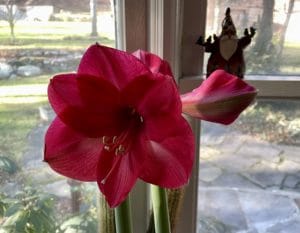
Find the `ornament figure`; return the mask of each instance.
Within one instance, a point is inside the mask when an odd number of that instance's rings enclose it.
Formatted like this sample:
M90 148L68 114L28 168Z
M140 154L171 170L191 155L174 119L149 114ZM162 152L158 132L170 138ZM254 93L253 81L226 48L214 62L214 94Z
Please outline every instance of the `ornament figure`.
M211 36L208 37L205 42L202 36L200 36L196 43L197 44L202 46L205 48L205 52L211 53L208 61L207 68L207 77L209 77L212 72L218 69L222 69L232 74L237 76L242 79L244 78L245 70L245 62L244 58L243 51L251 42L256 30L252 27L250 27L250 33L247 27L244 31L244 36L240 38L237 37L236 29L230 14L230 8L227 8L226 12L225 17L222 23L222 31L220 36L213 35L213 42Z

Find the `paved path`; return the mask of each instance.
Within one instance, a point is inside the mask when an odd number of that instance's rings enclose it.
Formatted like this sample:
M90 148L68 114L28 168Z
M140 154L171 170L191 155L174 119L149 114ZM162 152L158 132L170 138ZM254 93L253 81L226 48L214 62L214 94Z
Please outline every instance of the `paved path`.
M203 123L202 128L200 170L199 203L199 220L200 226L199 233L300 233L300 214L299 210L300 202L300 147L273 144L255 139L250 136L242 134L231 129L230 127L207 123Z

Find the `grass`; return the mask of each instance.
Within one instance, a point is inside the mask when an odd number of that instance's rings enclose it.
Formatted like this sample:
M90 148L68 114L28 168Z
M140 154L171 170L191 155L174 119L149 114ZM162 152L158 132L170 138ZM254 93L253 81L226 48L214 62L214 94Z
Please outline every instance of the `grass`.
M299 71L300 61L300 44L294 44L296 43L290 44L292 43L287 43L284 48L283 53L283 58L282 62L283 66L286 66L298 68Z
M28 49L33 49L37 48L42 49L46 48L49 49L57 49L76 50L85 48L89 45L94 43L98 41L103 44L110 46L114 46L114 40L113 36L109 33L100 33L100 36L95 38L89 36L90 34L90 22L31 22L23 21L17 22L15 26L16 42L13 44L11 44L9 29L7 22L3 21L0 21L0 49L3 50Z
M27 146L29 132L40 123L40 118L38 108L43 105L47 104L48 100L46 94L46 85L49 79L49 75L41 75L41 76L29 78L24 78L17 80L1 80L0 85L0 156L7 156L18 162Z
M241 115L238 119L233 125L233 127L246 134L252 135L252 136L269 142L293 145L300 146L300 123L299 119L300 111L300 102L293 100L282 100L274 99L272 100L258 100L256 104L251 106L245 111Z
M17 161L21 158L22 154L26 148L28 138L27 137L29 132L37 125L40 120L38 111L38 107L47 103L44 98L41 98L34 103L30 103L22 101L22 103L7 104L0 104L0 126L1 130L0 143L0 152L2 156L6 156L16 161Z
M0 80L0 87L3 86L8 86L21 85L38 84L46 84L48 83L50 78L54 76L54 74L43 74L45 75L41 75L33 77L29 77L23 78L25 77L19 77L15 79L10 79Z
M27 146L28 140L28 135L31 130L39 124L40 120L38 107L47 104L46 85L54 74L48 74L35 77L18 78L10 80L0 80L0 155L7 156L18 162ZM90 22L17 22L15 31L17 40L15 44L10 44L9 30L7 22L0 21L0 47L1 53L9 55L18 50L39 49L83 50L92 43L96 41L110 46L114 46L114 40L108 35L102 34L97 38L89 38Z

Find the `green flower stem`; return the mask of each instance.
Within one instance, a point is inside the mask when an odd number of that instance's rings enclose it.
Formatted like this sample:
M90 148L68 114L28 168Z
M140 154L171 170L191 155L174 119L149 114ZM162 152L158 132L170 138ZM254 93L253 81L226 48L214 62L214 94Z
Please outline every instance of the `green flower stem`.
M115 209L115 217L116 229L116 233L132 233L132 228L130 204L129 197L127 197L127 199L117 207Z
M152 185L151 186L151 195L153 210L154 218L155 232L158 233L171 233L170 228L170 224L168 206L166 190L158 186Z
M97 205L98 219L98 233L116 233L115 228L115 224L114 211L115 210L110 208L104 196L100 193L99 194Z

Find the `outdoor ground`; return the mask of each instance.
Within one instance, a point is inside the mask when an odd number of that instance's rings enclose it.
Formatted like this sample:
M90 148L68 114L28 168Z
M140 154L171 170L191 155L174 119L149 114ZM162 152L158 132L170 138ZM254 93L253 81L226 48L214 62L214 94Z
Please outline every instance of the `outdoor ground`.
M80 58L87 47L96 42L109 46L114 47L114 22L110 12L101 12L98 18L99 37L90 37L91 22L17 22L15 30L16 34L15 42L11 43L7 22L0 21L0 63L9 61L13 64L20 62L36 66L43 63L41 74L28 77L13 75L9 78L0 79L0 182L1 186L0 193L0 225L2 225L4 211L8 207L4 202L9 199L3 198L2 194L20 198L16 196L22 194L26 187L46 191L55 195L55 203L49 205L56 213L47 213L50 219L54 216L58 225L63 223L67 218L72 217L72 205L71 200L72 186L62 177L55 174L43 161L43 143L45 131L53 117L48 111L50 109L47 97L47 86L51 77L58 73L75 71ZM89 187L85 186L85 194L79 205L84 216L80 216L77 220L72 220L70 224L74 224L74 221L91 219L95 214L90 215L89 211L94 209L92 207L87 210L87 206L95 205L94 201L87 200L90 196L87 191ZM94 219L89 226L90 232L94 232L95 222ZM57 67L49 71L45 67L45 63L48 67L55 63ZM43 198L42 192L36 198ZM36 197L27 194L28 198ZM64 56L64 60L60 60L60 56ZM58 66L64 62L66 66ZM39 211L40 206L34 207ZM41 217L38 221L42 225ZM15 222L19 216L15 216Z

